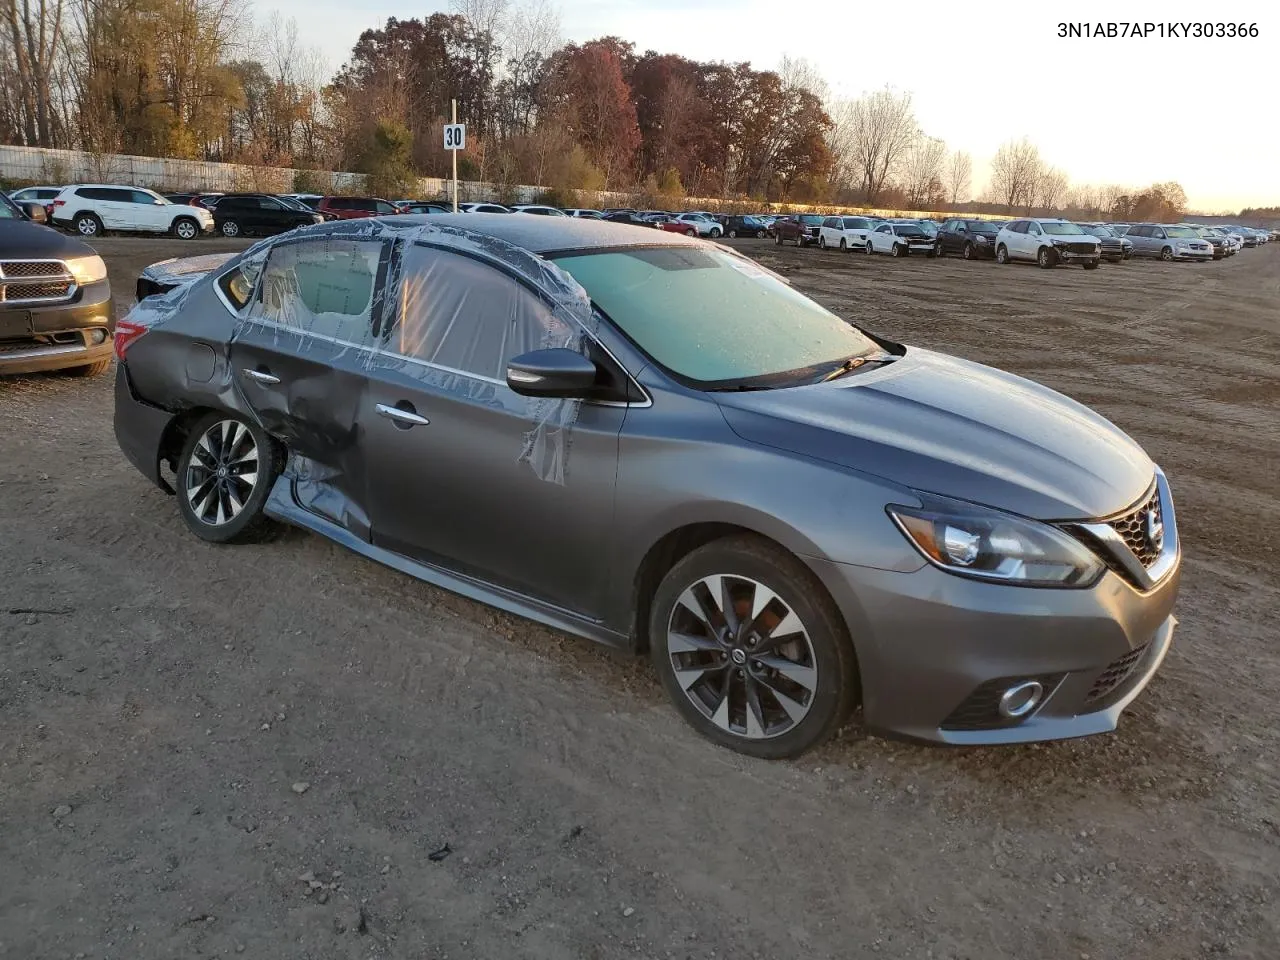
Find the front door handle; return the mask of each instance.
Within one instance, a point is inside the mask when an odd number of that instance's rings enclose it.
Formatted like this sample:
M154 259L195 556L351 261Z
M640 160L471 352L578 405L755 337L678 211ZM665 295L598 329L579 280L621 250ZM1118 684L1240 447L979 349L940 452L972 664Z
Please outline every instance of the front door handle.
M268 385L275 385L281 382L279 378L267 372L248 368L244 368L243 373L251 379L260 383Z
M408 409L381 403L375 405L376 412L380 415L396 421L397 425L407 428L415 425L429 425L429 419L418 414L412 409Z

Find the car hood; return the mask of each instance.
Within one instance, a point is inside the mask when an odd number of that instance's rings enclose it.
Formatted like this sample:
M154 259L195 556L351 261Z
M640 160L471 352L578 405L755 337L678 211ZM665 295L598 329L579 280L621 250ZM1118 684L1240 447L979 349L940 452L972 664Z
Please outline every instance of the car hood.
M32 259L47 258L65 259L71 257L91 256L96 252L87 244L75 238L65 235L50 227L27 220L5 219L0 221L0 258Z
M1156 467L1134 440L1092 410L1044 386L986 366L913 347L896 362L824 384L778 390L715 394L730 428L745 440L837 464L905 486L984 504L1038 519L1067 520L1105 517L1133 504L1150 487Z

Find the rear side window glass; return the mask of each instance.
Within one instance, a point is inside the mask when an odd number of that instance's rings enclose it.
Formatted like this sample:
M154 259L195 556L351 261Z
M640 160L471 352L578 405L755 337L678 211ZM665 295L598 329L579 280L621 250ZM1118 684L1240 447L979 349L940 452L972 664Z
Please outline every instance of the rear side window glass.
M262 295L252 315L277 324L356 345L370 345L373 341L374 310L385 246L382 241L354 240L330 237L322 240L283 244L271 250L263 272Z
M146 192L136 191L129 191L131 201L137 204L154 205L156 202L156 198Z
M564 321L556 317L543 299L506 274L471 257L415 244L403 253L398 320L390 333L386 348L391 352L441 367L505 383L506 361L522 353L545 347L570 345L575 334Z

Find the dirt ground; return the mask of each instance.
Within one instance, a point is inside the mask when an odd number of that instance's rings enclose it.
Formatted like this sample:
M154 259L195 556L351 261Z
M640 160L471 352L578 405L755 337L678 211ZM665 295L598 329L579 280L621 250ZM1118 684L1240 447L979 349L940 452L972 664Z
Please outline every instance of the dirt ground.
M457 599L296 530L263 547L217 548L187 535L173 503L125 463L113 439L111 381L37 377L0 382L0 957L9 958L659 958L1268 958L1280 950L1280 577L1280 380L1280 244L1212 264L1128 263L1095 271L845 255L740 242L840 314L889 335L1035 377L1099 409L1141 441L1171 477L1186 554L1179 632L1165 666L1113 735L1054 745L979 750L935 749L865 737L855 725L800 763L753 762L700 741L669 708L645 663ZM219 245L109 238L100 243L122 304L145 263Z

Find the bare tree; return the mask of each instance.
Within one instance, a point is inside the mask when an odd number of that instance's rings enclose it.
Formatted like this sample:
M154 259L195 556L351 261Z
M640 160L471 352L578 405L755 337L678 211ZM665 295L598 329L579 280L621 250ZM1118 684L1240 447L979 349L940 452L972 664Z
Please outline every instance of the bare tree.
M1038 149L1024 136L1020 141L1008 141L1000 147L992 161L991 185L992 193L1008 207L1029 207L1034 203L1036 190L1044 168Z
M1035 184L1034 203L1048 213L1054 212L1067 191L1068 183L1067 175L1059 169L1051 167L1045 167L1040 173Z
M950 203L953 207L968 199L970 190L972 170L972 161L969 153L958 150L952 153L946 165L944 178L947 195Z
M0 16L3 20L0 36L0 76L4 89L0 103L11 116L7 122L26 144L46 147L54 146L58 116L54 95L59 59L63 52L64 0L0 0Z
M830 183L837 191L854 186L859 175L856 159L856 101L846 99L828 100L825 107L832 122L826 137L826 145L832 157Z
M816 65L804 58L795 58L785 55L781 59L777 73L785 90L805 90L822 100L827 100L829 87Z
M867 203L875 203L890 173L901 160L919 132L911 104L911 93L899 93L887 88L864 95L853 103L850 119L851 162L859 180L862 193Z
M941 139L924 136L916 138L906 152L903 164L903 185L906 191L908 203L913 209L924 209L934 205L935 201L943 197L942 176L946 150L945 144Z

